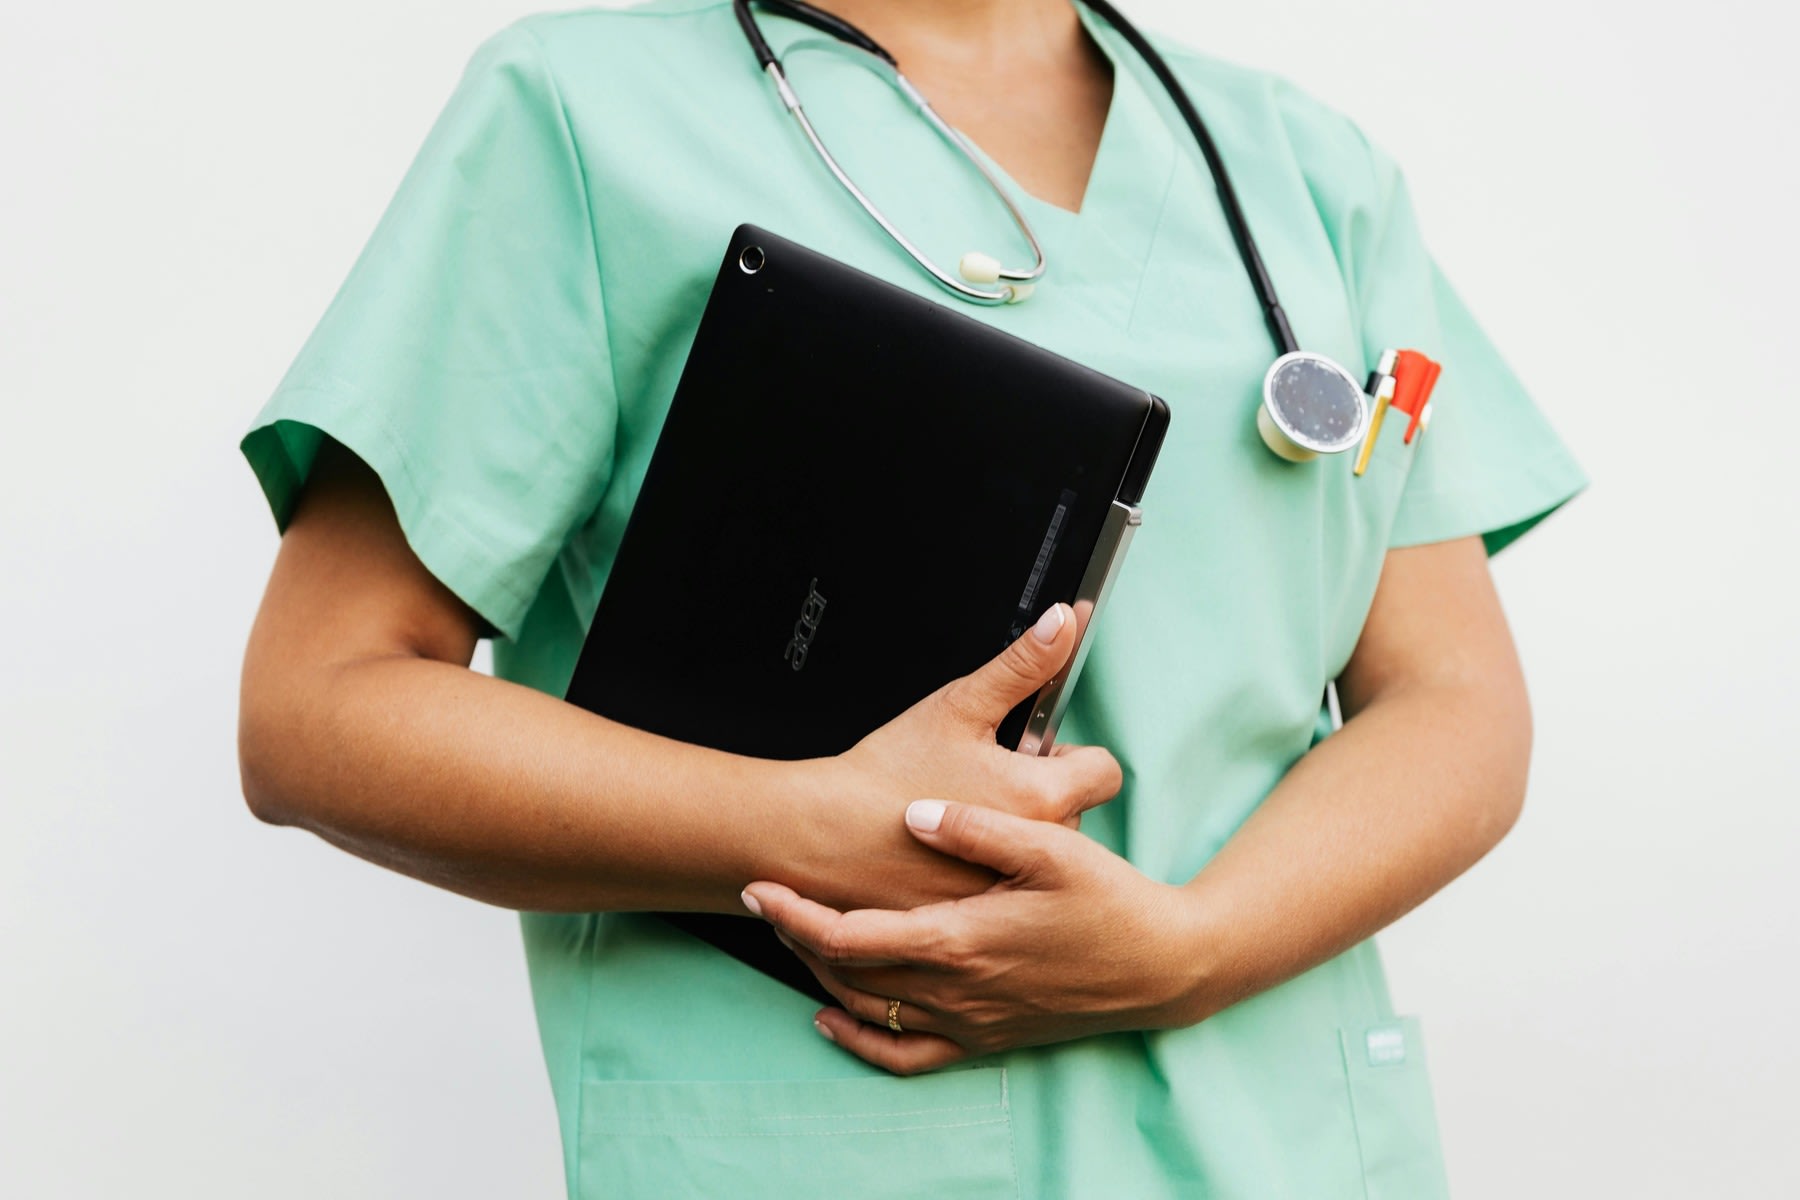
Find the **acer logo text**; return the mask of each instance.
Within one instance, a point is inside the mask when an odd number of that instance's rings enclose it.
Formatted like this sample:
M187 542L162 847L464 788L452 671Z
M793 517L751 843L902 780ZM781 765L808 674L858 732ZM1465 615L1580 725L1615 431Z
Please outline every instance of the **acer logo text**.
M808 594L802 608L799 619L794 626L793 634L784 651L784 658L789 661L793 670L797 672L804 667L810 646L822 619L827 602L818 590L818 580L815 576L811 581Z

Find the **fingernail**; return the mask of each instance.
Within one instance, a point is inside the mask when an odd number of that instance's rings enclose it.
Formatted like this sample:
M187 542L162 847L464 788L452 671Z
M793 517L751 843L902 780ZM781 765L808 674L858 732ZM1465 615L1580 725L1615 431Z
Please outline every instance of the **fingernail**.
M1060 603L1052 606L1043 613L1033 627L1033 635L1043 644L1052 644L1066 619L1063 607Z
M815 1019L813 1023L816 1030L827 1040L835 1043L835 1037L831 1031L822 1021Z
M751 893L746 890L741 893L741 899L747 909L753 914L757 916L762 916L762 910L759 902Z
M909 804L905 816L906 822L911 828L925 832L935 831L939 828L946 806L942 800L918 800Z

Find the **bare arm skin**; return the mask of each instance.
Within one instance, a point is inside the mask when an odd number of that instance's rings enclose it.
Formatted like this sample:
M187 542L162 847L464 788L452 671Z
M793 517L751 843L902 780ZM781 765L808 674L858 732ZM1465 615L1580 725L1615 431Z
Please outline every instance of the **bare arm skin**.
M1483 856L1514 824L1525 792L1531 719L1522 676L1478 537L1389 552L1358 648L1339 682L1345 727L1301 759L1217 856L1189 882L1179 886L1150 881L1123 859L1069 830L957 804L909 808L920 842L996 870L1001 881L981 895L904 911L839 911L774 882L752 884L746 894L845 1007L819 1013L822 1032L875 1064L906 1074L931 1069L970 1055L1105 1032L1190 1025L1343 952L1427 898ZM889 998L901 999L905 1034L886 1029Z
M423 567L406 542L378 480L360 460L328 442L282 544L245 656L240 713L240 757L245 797L262 820L303 827L370 861L491 904L542 911L671 910L742 912L739 891L752 878L777 878L850 903L907 905L978 891L993 880L991 871L932 852L906 836L899 814L916 796L948 793L1036 818L1063 821L1117 793L1118 766L1104 750L1082 747L1046 760L1009 753L993 743L993 722L1052 675L1075 643L1072 617L1045 644L1029 632L997 660L923 701L842 757L798 764L726 755L632 730L538 692L470 671L480 619Z
M1201 989L1199 1016L1271 986L1351 947L1415 907L1479 860L1514 826L1524 800L1532 734L1526 686L1479 536L1388 552L1366 626L1338 685L1345 726L1303 758L1207 867L1186 888L1198 913L1212 984Z

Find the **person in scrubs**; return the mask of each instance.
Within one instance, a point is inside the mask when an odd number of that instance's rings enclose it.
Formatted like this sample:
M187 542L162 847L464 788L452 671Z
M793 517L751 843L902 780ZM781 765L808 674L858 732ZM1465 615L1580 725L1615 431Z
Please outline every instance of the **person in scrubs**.
M998 748L994 723L1056 671L1076 639L1070 610L1057 605L998 659L930 696L838 758L792 763L740 758L618 726L561 702L730 232L751 221L945 304L946 297L832 181L777 101L724 0L660 0L637 8L530 16L481 45L341 290L242 443L284 535L246 656L239 751L251 810L426 882L519 911L572 1197L1428 1198L1447 1192L1419 1022L1394 1011L1371 935L1465 870L1508 830L1523 799L1530 738L1528 700L1486 561L1583 486L1581 473L1431 258L1398 168L1349 121L1277 78L1158 40L1213 132L1300 339L1362 376L1388 347L1416 347L1444 365L1428 433L1408 445L1392 420L1360 478L1349 455L1294 465L1269 453L1254 425L1271 343L1204 162L1147 68L1107 23L1072 0L826 0L886 46L1006 183L1042 237L1050 271L1028 304L959 310L1166 398L1174 414L1135 540L1051 758ZM938 263L975 248L1015 258L1019 238L1004 208L883 77L797 21L765 11L761 23L845 167ZM773 924L841 1003L818 1005L648 914L680 909L754 915ZM492 638L495 679L468 669L480 638ZM1337 731L1320 698L1335 680L1344 719Z

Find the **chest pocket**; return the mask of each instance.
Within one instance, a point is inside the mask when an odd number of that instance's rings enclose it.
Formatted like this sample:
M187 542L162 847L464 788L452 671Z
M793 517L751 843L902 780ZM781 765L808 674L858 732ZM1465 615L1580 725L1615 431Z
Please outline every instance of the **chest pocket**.
M909 1078L876 1077L811 1081L589 1081L583 1085L579 1176L574 1193L581 1200L664 1200L668 1197L780 1197L784 1200L917 1200L1019 1200L1005 1070L977 1067Z

